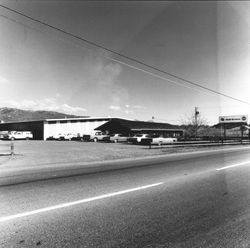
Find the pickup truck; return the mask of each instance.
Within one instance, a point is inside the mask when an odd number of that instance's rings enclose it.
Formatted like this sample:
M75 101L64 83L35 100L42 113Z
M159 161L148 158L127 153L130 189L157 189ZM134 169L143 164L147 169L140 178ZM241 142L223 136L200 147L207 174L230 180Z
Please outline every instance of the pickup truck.
M28 131L8 131L7 133L3 135L3 139L12 140L20 140L24 139L28 140L29 139L33 139L33 135L32 132Z
M90 141L95 141L93 142L102 141L108 140L106 139L110 136L101 131L97 131L91 134L90 135Z

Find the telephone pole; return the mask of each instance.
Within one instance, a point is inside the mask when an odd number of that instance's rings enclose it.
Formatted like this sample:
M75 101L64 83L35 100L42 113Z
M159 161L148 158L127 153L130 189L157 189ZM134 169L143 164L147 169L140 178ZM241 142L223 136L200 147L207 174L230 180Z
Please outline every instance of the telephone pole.
M197 138L198 124L198 116L199 114L198 107L195 107L195 140Z

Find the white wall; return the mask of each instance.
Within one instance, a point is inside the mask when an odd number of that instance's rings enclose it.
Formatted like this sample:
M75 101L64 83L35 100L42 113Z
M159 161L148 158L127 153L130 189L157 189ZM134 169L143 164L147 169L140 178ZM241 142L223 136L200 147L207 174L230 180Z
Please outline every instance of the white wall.
M56 121L56 123L52 122L45 121L44 124L44 140L51 136L55 136L61 133L65 134L69 133L76 134L80 134L81 136L85 134L89 134L93 133L95 128L102 125L108 121L99 120L95 120L80 122L80 120L76 122L71 123L69 119L66 123L60 123L60 121Z

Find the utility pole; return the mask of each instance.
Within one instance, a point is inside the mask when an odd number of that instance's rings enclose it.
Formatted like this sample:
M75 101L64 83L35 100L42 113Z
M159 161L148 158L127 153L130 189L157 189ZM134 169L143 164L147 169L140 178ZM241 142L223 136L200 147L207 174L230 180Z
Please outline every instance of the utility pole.
M195 140L197 138L198 124L198 116L199 114L198 107L195 107Z

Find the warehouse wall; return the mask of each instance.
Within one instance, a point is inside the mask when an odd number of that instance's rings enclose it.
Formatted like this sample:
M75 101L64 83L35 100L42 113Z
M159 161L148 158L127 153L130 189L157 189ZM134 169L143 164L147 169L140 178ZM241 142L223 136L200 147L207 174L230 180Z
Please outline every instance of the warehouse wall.
M94 129L110 120L111 119L99 119L101 120L95 119L87 119L83 120L65 120L49 121L45 121L44 124L44 140L45 140L50 137L58 135L60 133L66 134L69 133L82 135L86 134L90 134L94 132Z

